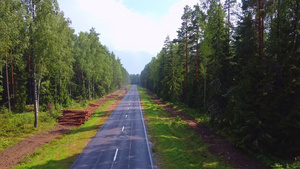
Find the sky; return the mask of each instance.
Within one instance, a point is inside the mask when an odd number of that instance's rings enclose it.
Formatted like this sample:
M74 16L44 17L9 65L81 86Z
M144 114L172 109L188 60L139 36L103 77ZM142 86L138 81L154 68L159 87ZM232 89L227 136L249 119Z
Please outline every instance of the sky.
M172 40L177 37L177 31L181 25L181 17L183 13L183 9L185 5L193 6L199 2L199 0L58 0L60 10L64 12L66 18L69 18L72 22L71 27L75 29L75 33L84 32L88 32L93 26L98 34L100 33L99 37L102 44L108 47L108 49L116 54L121 60L123 67L127 70L129 74L140 74L146 65L151 61L152 57L156 57L156 56L162 48L166 37L169 35Z

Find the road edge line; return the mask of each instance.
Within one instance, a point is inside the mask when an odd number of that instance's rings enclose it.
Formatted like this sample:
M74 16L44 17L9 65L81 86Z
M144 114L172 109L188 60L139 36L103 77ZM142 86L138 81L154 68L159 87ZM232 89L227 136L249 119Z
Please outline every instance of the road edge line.
M151 152L150 154L151 151L150 150L148 136L145 125L143 115L142 108L141 110L140 97L139 92L137 86L135 85L137 90L139 102L140 111L142 119L143 124L144 132L146 139L148 151L149 156L151 165L151 168L154 169L153 161L153 157Z

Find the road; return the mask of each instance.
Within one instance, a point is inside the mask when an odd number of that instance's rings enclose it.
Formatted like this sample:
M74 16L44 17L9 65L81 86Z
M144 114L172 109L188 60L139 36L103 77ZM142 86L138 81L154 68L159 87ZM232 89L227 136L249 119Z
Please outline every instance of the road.
M126 95L104 124L73 164L69 169L100 169L150 169L154 169L152 155L150 149L146 130L142 113L140 103L137 87L133 85Z

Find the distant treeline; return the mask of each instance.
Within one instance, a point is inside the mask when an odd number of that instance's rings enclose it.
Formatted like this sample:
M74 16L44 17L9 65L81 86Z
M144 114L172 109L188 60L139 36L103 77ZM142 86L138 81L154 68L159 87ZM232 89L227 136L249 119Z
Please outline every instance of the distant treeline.
M130 74L129 77L130 75L130 80L131 84L140 85L141 85L140 80L140 75L138 74Z
M210 115L210 124L217 130L230 138L235 144L248 150L255 151L261 153L280 155L299 155L300 149L300 45L300 1L296 0L252 0L242 1L242 7L235 7L237 3L227 0L223 6L219 0L209 0L204 3L193 7L185 6L182 18L182 25L179 29L177 38L173 40L166 38L164 46L156 57L147 65L141 73L141 85L155 93L163 99L174 102L182 102L191 107L198 109L200 113L206 113ZM238 8L241 12L235 14L233 18L238 18L238 22L232 23L230 19Z
M119 88L124 85L129 83L129 75L122 65L119 59L103 45L99 41L99 35L93 27L89 32L80 32L79 35L75 35L73 30L70 26L71 21L65 18L64 13L60 10L56 0L0 0L0 54L1 58L0 65L1 70L0 99L1 105L17 112L24 112L26 104L34 104L37 117L38 108L46 109L49 104L56 105L69 106L71 99L83 100L100 97Z

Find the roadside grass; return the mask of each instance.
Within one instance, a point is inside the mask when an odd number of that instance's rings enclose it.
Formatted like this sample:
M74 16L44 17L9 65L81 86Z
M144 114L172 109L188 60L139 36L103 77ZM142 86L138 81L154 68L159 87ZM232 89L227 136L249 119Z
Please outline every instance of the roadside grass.
M56 110L52 110L52 112L39 112L39 127L37 128L34 127L34 118L33 105L26 105L26 111L22 113L17 113L9 112L5 109L2 110L2 113L0 113L0 153L5 148L12 146L24 139L24 138L29 137L35 134L42 133L46 132L52 129L57 123L57 117L61 115L61 110L64 108L59 105L56 106ZM89 103L92 103L100 99L96 99L86 102L78 103L73 101L70 106L66 109L71 108L76 110L85 108Z
M20 162L20 165L13 168L20 169L26 168L37 169L47 169L51 168L60 169L64 169L69 168L76 159L79 154L83 151L84 147L88 144L92 137L96 134L99 129L105 122L107 118L105 109L114 102L117 98L117 97L108 101L97 110L93 115L91 119L84 124L79 127L72 130L66 134L65 134L59 138L52 141L51 142L40 147L32 154L28 156L26 156L24 160ZM118 97L119 97L125 92L121 92Z
M61 115L61 109L69 109L78 110L86 108L89 104L97 101L102 98L95 99L89 100L91 101L86 101L82 99L78 101L72 100L71 104L68 107L64 108L58 104L57 104L55 109L50 112L39 112L39 127L34 129L34 110L33 105L26 105L26 111L22 113L16 113L10 112L5 108L0 109L0 153L5 148L12 146L21 141L25 138L31 136L35 134L42 133L46 132L52 129L57 123L57 117ZM124 92L121 92L120 96ZM128 88L130 87L132 86L128 86Z
M142 102L142 104L145 114L145 119L147 122L147 127L149 131L149 138L153 144L152 151L154 155L156 163L160 168L173 169L177 169L208 168L229 169L233 168L230 165L223 161L221 159L210 154L208 150L208 146L202 142L200 137L196 136L194 132L188 128L187 124L179 117L174 118L170 118L164 110L164 108L156 105L149 95L147 95L145 89L138 87Z
M186 114L193 118L200 123L206 126L209 126L210 116L210 115L206 113L202 113L198 110L194 108L190 108L186 105L182 103L179 103L165 102L169 105L177 109L185 114Z
M7 112L3 113L5 114L0 114L0 151L3 151L4 148L11 146L24 139L25 138L37 133L42 133L51 129L57 124L56 118L54 114L52 114L44 112L40 112L39 115L39 128L35 129L33 125L34 123L34 113L32 112L27 112L19 114L15 114Z

